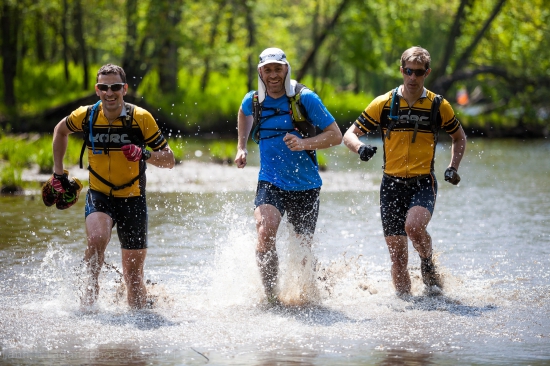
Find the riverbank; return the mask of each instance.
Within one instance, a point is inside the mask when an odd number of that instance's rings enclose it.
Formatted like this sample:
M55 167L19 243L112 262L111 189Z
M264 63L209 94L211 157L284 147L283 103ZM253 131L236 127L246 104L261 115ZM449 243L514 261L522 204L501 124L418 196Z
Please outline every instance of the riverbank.
M253 192L256 188L259 170L259 166L253 166L249 165L243 169L239 169L234 165L227 165L189 160L177 165L172 169L162 169L149 164L146 172L147 180L147 192L175 192L198 193L241 192ZM323 180L323 191L338 191L344 186L349 185L349 181L366 182L358 185L357 191L366 191L374 188L371 184L367 184L367 179L372 174L355 171L346 172L329 170L320 173ZM22 181L27 182L44 182L50 178L51 174L41 174L36 168L23 170ZM89 171L75 166L69 169L69 177L76 177L87 186ZM38 190L25 190L25 195L38 194Z

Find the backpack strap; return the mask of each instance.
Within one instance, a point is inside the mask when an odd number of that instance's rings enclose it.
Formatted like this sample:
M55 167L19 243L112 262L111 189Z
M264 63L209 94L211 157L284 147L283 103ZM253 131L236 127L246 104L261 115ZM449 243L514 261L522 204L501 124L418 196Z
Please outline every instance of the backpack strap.
M88 106L87 111L85 117L83 121L82 128L84 136L83 146L82 147L80 157L80 168L83 169L83 155L86 148L87 141L91 138L89 137L92 136L91 145L92 143L92 150L94 154L101 154L101 151L95 151L95 147L93 138L92 133L92 128L96 121L98 117L99 112L96 111L101 103L101 100L92 105Z
M317 132L316 128L313 124L309 118L305 106L301 102L301 91L307 87L303 84L297 83L294 96L289 98L291 115L294 129L295 128L304 138L316 136Z
M430 117L431 128L432 132L434 135L434 141L435 145L437 144L438 140L439 131L439 127L440 127L437 122L437 119L441 105L443 100L443 96L438 94L437 94L432 102L431 112Z
M440 95L436 95L433 99L430 113L430 117L428 122L416 121L412 139L412 143L415 143L415 140L419 124L425 124L423 125L429 124L432 132L434 136L435 143L437 144L438 134L439 130L439 126L437 124L437 118L439 111L440 106L442 102L443 97Z
M125 125L127 127L131 128L133 120L135 105L130 103L125 103L126 112Z
M259 100L258 96L258 92L256 91L253 96L253 124L254 126L252 134L252 140L258 144L259 144L260 136L260 130L261 118L263 103L260 103Z
M88 170L99 180L104 184L110 187L110 194L109 194L112 198L112 192L115 191L119 190L132 186L136 181L142 177L145 172L146 168L146 164L145 161L140 161L139 164L139 174L136 176L130 181L129 182L122 185L116 186L102 177L89 166L88 165Z
M384 141L385 138L390 139L390 133L393 128L399 119L400 96L398 94L398 87L396 87L392 94L392 97L390 107L390 112L388 118L390 121L387 128L386 135L382 134L382 130L380 126L380 133Z
M301 100L301 92L308 87L300 83L297 83L295 87L295 94L293 97L289 97L290 109L293 127L297 131L301 134L302 138L312 137L317 135L317 129L310 119L306 109ZM318 166L318 163L315 150L305 150L308 155L313 161L314 165Z

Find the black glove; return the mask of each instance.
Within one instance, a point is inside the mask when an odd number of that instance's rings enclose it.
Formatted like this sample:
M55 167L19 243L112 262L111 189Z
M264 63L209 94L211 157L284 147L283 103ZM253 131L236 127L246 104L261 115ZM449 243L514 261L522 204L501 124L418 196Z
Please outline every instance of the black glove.
M363 145L359 148L358 153L362 161L367 161L371 159L377 151L377 147L375 146L367 145Z
M454 185L457 185L460 181L460 177L457 171L454 167L451 167L447 168L444 175L445 177L445 181L449 182Z

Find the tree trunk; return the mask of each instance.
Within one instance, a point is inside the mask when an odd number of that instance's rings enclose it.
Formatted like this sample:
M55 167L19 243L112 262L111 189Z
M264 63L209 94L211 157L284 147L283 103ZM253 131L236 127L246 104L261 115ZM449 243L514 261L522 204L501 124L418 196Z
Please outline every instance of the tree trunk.
M439 94L445 95L451 87L455 81L462 79L464 75L472 74L473 75L477 75L477 73L467 73L469 72L462 73L462 71L468 62L473 52L496 17L502 8L506 0L500 0L495 6L491 14L470 44L458 59L455 65L452 75L446 76L443 68L442 74L438 77L434 78L430 86L432 91Z
M211 31L209 36L208 47L205 54L204 63L204 71L201 80L201 90L204 92L207 86L208 82L211 65L211 58L213 54L214 47L215 41L218 31L218 27L223 10L226 4L226 0L220 0L219 3L218 11L215 13L213 21L211 22L212 26Z
M255 89L254 85L256 81L257 77L257 64L255 61L257 56L253 55L254 47L256 43L256 27L253 16L253 8L247 0L243 0L242 3L245 10L246 25L248 32L248 37L247 48L249 53L247 59L247 90L251 90Z
M500 0L495 6L491 14L485 23L472 42L468 47L463 53L458 60L455 67L455 71L464 68L470 57L473 52L496 17L501 10L506 0Z
M4 102L10 114L16 112L16 100L14 86L14 80L16 75L17 63L18 30L20 23L20 12L16 4L6 1L5 0L2 9L0 32L2 40L1 45L2 67L4 86Z
M74 0L74 7L75 29L75 36L78 46L78 51L79 57L82 61L83 73L83 89L88 91L89 85L89 69L87 53L87 48L85 42L83 27L83 14L81 0Z
M64 69L65 77L66 81L69 81L68 57L68 37L67 33L68 15L68 5L67 0L63 0L63 6L61 24L61 34L63 43L63 47L62 51L63 55Z
M302 65L300 69L297 74L296 80L301 80L305 75L308 69L314 65L314 61L317 53L322 44L325 40L328 35L334 28L337 23L339 18L342 14L345 9L350 2L350 0L342 0L333 17L330 21L324 28L322 32L318 35L317 39L314 40L312 49L308 52Z
M473 0L461 0L459 7L455 16L452 28L448 38L444 53L441 60L437 65L438 66L432 69L430 80L435 80L444 75L455 49L456 41L460 37L462 24L465 18L465 12L466 8L471 7ZM430 84L428 81L428 85Z
M181 20L182 14L182 4L178 1L163 0L160 4L162 8L161 12L163 14L161 19L165 19L162 26L163 32L160 41L162 45L158 53L157 61L159 77L159 87L162 92L167 93L176 92L178 85L178 80L177 76L178 72L177 50L178 46L178 35L176 28Z
M143 71L140 69L141 61L140 56L144 56L137 50L138 41L137 30L138 15L137 17L137 6L138 0L126 0L126 39L123 59L122 62L122 67L125 71L127 78L127 82L132 89L137 89L144 75Z
M35 33L36 55L38 63L45 63L47 58L45 49L46 49L45 45L44 32L44 25L43 20L44 14L40 11L35 12Z
M318 36L320 25L320 0L315 0L314 15L312 21L313 22L312 31L313 48L316 49L318 46L317 41L318 43ZM317 68L315 64L315 60L313 60L312 64L312 74L311 72L312 80L312 88L315 89L317 82Z

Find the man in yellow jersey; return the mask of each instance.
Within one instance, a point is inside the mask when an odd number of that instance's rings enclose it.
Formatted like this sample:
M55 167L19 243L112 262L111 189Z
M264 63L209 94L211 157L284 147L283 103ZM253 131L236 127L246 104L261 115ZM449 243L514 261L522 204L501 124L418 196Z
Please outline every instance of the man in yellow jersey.
M96 105L80 107L58 123L54 131L53 141L54 171L51 184L57 192L63 192L69 188L67 176L63 168L63 159L66 152L69 134L76 132L83 132L88 153L89 171L89 189L86 197L85 216L87 243L84 259L89 276L81 301L84 309L93 305L97 300L99 289L98 277L104 262L104 252L110 240L113 226L117 224L117 231L122 249L122 264L128 302L131 308L140 309L146 306L146 291L143 279L143 268L148 246L147 235L147 226L148 218L145 191L146 181L145 171L147 162L161 168L172 168L175 163L173 154L152 115L144 109L124 102L128 87L124 70L118 66L107 63L98 70L95 91L100 100ZM152 151L146 149L148 145Z
M394 285L398 295L410 295L411 281L407 268L408 260L408 237L412 241L413 247L418 251L421 261L421 270L423 281L429 291L434 290L433 286L441 287L441 281L432 260L432 238L426 230L433 214L437 193L437 182L434 172L434 162L438 131L442 127L452 138L451 160L445 172L445 180L455 185L459 183L460 178L457 172L466 147L466 136L449 103L424 87L425 80L430 74L430 53L421 47L411 47L402 54L400 71L403 77L403 84L391 91L374 99L344 135L344 143L350 150L359 154L361 160L368 161L376 152L376 147L363 144L358 138L366 133L379 129L382 135L384 154L384 172L380 190L380 201L382 225L392 264L391 272Z

